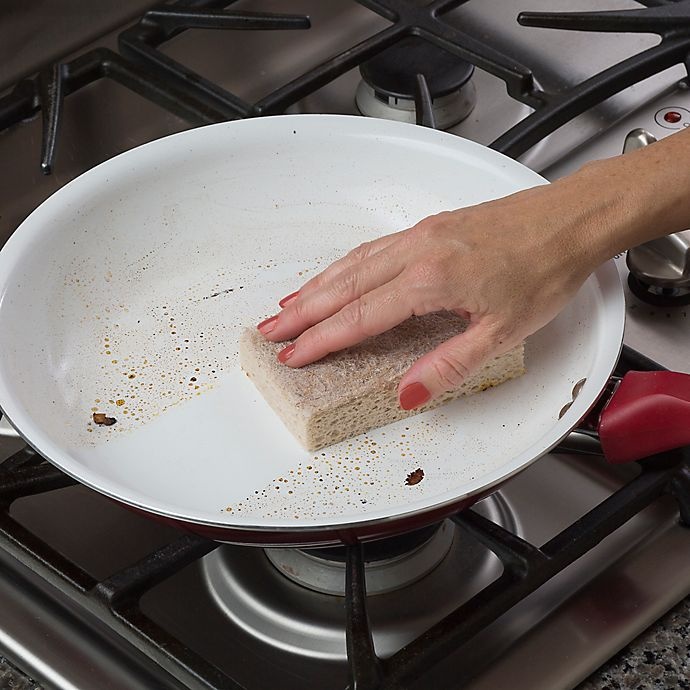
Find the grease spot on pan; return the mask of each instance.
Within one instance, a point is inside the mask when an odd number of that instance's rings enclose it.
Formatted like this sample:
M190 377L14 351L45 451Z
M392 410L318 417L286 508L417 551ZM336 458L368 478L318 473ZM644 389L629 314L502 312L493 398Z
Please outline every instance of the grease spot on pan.
M80 334L89 333L89 342L70 343L69 347L77 350L83 367L87 370L84 409L89 412L95 398L111 401L103 412L111 415L118 407L121 414L118 424L108 428L76 429L81 443L93 445L142 427L173 408L212 389L222 381L223 375L237 367L237 340L242 329L260 319L261 313L256 304L256 291L266 291L266 284L275 283L275 296L296 287L295 283L331 261L324 254L304 259L299 250L263 255L258 245L256 255L237 264L232 252L217 251L217 247L198 245L186 252L184 270L174 273L175 243L172 239L132 257L124 249L124 269L77 257L62 281L66 297L61 301L81 304ZM125 402L136 401L136 407L123 412ZM165 229L172 223L168 218L161 223ZM159 280L169 272L170 280Z
M437 412L434 416L415 425L415 430L403 425L406 420L335 445L315 453L234 504L225 507L225 511L246 516L255 515L283 518L298 513L303 519L330 516L334 511L356 513L368 510L372 504L402 500L409 497L410 488L405 486L405 478L415 474L419 468L419 460L427 460L430 456L427 451L415 452L420 442L427 448L433 449L439 424L445 425L445 420ZM439 467L437 458L435 475L441 480L432 490L436 490L448 477L448 473ZM423 491L423 484L414 488Z

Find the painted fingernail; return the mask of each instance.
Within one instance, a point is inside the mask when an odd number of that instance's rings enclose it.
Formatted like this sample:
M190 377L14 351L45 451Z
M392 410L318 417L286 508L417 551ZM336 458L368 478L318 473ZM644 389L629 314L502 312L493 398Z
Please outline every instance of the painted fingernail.
M261 333L265 335L269 333L274 329L277 324L278 315L274 315L258 324L257 328Z
M400 405L403 410L412 410L422 405L430 400L431 394L427 388L420 382L415 382L404 387L400 393Z
M286 306L298 296L299 292L300 291L296 291L282 298L279 302L279 305L282 309Z
M282 363L286 363L290 358L294 352L295 348L295 344L291 344L278 353L278 360Z

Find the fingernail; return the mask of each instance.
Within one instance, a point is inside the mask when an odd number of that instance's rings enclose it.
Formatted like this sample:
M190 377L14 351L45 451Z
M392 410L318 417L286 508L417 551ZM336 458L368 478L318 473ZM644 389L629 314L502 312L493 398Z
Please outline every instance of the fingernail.
M294 352L295 348L295 344L291 344L278 353L278 360L282 363L286 363L290 358Z
M296 291L282 298L279 302L279 305L282 309L286 306L298 296L299 292L300 291Z
M412 410L422 405L430 400L431 394L427 388L420 382L415 382L406 386L401 390L399 399L401 408L405 410Z
M257 328L261 333L265 335L271 332L275 328L278 317L278 315L274 315L258 324Z

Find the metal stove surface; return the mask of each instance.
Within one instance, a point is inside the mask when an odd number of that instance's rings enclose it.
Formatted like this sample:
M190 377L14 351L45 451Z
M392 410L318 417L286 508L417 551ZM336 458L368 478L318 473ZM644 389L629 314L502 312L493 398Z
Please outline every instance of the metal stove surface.
M78 174L117 154L142 143L186 128L190 125L111 80L102 79L66 97L53 175L44 177L39 170L41 131L40 116L0 134L0 162L12 170L0 188L0 243L4 243L14 229L39 203ZM162 51L247 100L259 98L319 62L385 28L389 22L351 0L332 0L326 4L313 0L292 0L288 5L277 0L238 0L232 7L241 10L309 14L313 27L307 31L217 31L189 30L165 44ZM448 22L460 25L478 36L489 37L495 47L528 63L549 88L565 88L626 57L636 54L659 41L655 36L627 34L603 34L531 28L517 25L516 17L526 7L518 0L470 0L466 5L445 15ZM538 172L550 165L683 77L683 68L674 68L623 91L565 126L521 157L523 161ZM487 145L531 111L528 107L508 97L504 82L477 68L474 78L479 98L471 116L450 130L454 133ZM290 108L288 112L357 114L354 97L360 78L356 67ZM597 0L572 0L567 9L587 11L601 9ZM639 4L630 0L611 0L606 6L611 9L637 8ZM82 50L97 45L116 48L116 31ZM531 10L553 10L550 0L529 2ZM50 56L47 52L38 57L27 49L27 63L39 64ZM8 58L9 45L0 43L0 63ZM41 43L30 48L41 50Z
M461 656L450 657L421 680L416 687L456 688L454 678L479 660L486 666L468 687L479 689L505 687L551 690L573 687L650 623L690 591L690 535L676 524L674 504L660 500L482 633ZM177 574L145 595L141 606L157 623L249 688L268 688L279 676L281 688L342 688L347 684L347 668L344 660L343 599L309 591L281 577L258 548L225 546L222 557L234 560L238 578L255 578L255 594L267 604L276 599L287 599L291 608L305 609L304 621L283 620L278 612L273 623L283 629L279 644L262 639L248 625L240 625L219 606L209 579L215 552ZM122 650L100 626L93 627L67 600L58 607L38 594L51 588L4 572L0 577L0 603L3 611L0 645L6 655L39 679L57 688L126 688L177 687L173 680L158 678L153 685L151 672ZM18 501L11 512L16 519L98 577L129 564L172 536L170 530L135 515L79 486ZM501 493L503 520L514 521L517 532L533 543L541 544L601 500L633 474L634 468L612 468L599 460L550 454L508 484ZM371 597L370 610L377 649L385 655L434 622L494 578L500 568L490 553L457 537L455 546L438 569L405 590ZM308 652L290 645L299 635L315 637L324 648L319 652ZM481 565L466 582L458 583L459 574L474 569L466 561L469 556ZM497 507L488 504L481 510L493 516Z
M482 633L463 656L456 655L428 673L418 687L455 688L454 679L467 664L482 658L486 666L469 687L555 690L574 686L690 591L690 534L677 525L673 504L660 500ZM209 585L209 558L192 565L145 595L143 610L181 640L249 688L282 687L344 688L348 677L336 624L345 617L341 599L307 591L277 574L260 550L228 546L225 555L257 580L257 594L280 595L320 614L304 624L311 635L329 634L334 653L308 656L262 640L223 611ZM70 689L180 687L169 676L149 667L119 639L68 601L54 602L54 590L0 552L0 651L51 687ZM186 123L109 81L103 80L67 98L53 177L43 177L39 171L40 117L0 134L0 164L5 175L0 190L0 242L4 242L21 220L48 195L84 170L121 151L186 127ZM262 94L321 59L384 27L386 22L350 0L323 3L295 0L288 10L312 15L309 41L299 32L233 32L186 32L170 42L165 51L243 96ZM11 515L95 576L100 578L134 561L173 536L170 530L133 514L83 487L71 487L15 502ZM656 42L655 37L584 34L521 28L513 21L521 9L552 9L552 2L472 1L450 16L480 34L490 33L500 47L539 69L556 86L569 84ZM539 545L608 495L631 475L632 468L614 468L596 459L550 454L510 482L501 493L519 534ZM592 158L620 153L625 134L635 126L648 126L659 108L689 104L676 84L683 70L675 70L637 85L562 128L523 157L524 162L553 180ZM404 642L402 631L419 631L494 577L497 565L488 552L475 555L486 564L464 590L453 585L464 555L459 538L442 566L404 591L373 596L371 613L377 645L384 651ZM690 327L685 308L663 309L644 306L626 290L628 309L626 342L666 366L690 372ZM507 98L503 83L477 70L478 107L453 132L487 144L529 111L526 107ZM359 78L355 69L292 108L293 112L355 112L354 95ZM235 3L238 8L285 12L286 3L261 0ZM6 427L0 442L1 459L21 444ZM572 10L601 9L595 0L569 1ZM638 7L635 2L612 0L606 8ZM114 34L98 43L115 46ZM622 274L628 273L621 258L618 262Z

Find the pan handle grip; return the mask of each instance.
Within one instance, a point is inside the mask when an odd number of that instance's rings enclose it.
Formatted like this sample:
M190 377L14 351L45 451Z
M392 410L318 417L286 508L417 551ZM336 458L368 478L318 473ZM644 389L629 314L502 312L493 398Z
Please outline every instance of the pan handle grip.
M627 373L600 415L598 430L601 446L608 461L617 464L638 460L648 456L690 444L690 375L676 372L664 371L654 371L646 372L632 371Z

